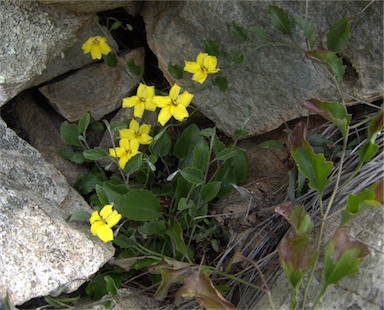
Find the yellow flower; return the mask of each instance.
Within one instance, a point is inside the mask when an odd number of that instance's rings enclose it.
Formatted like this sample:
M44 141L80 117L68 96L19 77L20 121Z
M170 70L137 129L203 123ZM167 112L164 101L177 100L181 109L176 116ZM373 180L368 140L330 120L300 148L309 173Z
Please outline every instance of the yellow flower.
M90 230L93 235L99 237L102 241L107 242L113 240L113 232L111 228L119 222L122 217L116 210L112 211L112 205L105 205L100 212L96 211L93 212L90 218L90 223L91 225Z
M129 159L141 152L138 151L139 145L139 144L138 140L133 140L129 141L128 139L120 139L119 143L119 147L111 148L109 150L109 156L117 158L119 158L118 162L121 169L125 169L124 168Z
M129 126L129 129L125 129L119 130L120 138L131 140L136 140L141 144L148 144L152 141L152 137L149 134L151 129L151 125L144 124L140 125L139 124L136 120L132 119Z
M163 127L167 123L172 116L177 120L181 122L187 117L190 116L186 108L191 102L194 96L186 91L185 91L180 95L181 86L174 84L171 89L168 96L155 96L153 101L161 110L158 116L158 121Z
M102 58L102 54L105 55L109 54L111 51L111 49L107 42L106 38L101 36L93 36L95 37L90 37L82 46L83 51L84 49L84 54L86 54L90 52L91 54L92 59L100 59Z
M184 71L186 71L193 74L192 80L193 80L201 84L205 81L208 75L208 74L212 74L216 73L221 69L217 68L216 69L217 63L217 59L215 56L211 56L206 53L199 53L196 59L196 62L185 61L185 64Z
M148 86L141 83L140 83L138 88L137 91L137 95L132 97L124 98L123 99L122 107L125 108L129 108L134 107L134 116L139 118L143 118L142 117L144 110L154 111L156 109L156 105L152 102L152 100L155 94L155 90L154 86Z

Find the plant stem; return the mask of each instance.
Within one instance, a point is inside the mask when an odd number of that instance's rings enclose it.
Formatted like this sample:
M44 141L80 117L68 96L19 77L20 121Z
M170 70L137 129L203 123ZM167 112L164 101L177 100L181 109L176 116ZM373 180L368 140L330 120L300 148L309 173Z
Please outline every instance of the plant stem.
M315 260L307 283L305 289L302 302L302 309L304 309L305 304L308 291L309 287L313 280L314 274L316 268L320 253L322 245L324 230L327 219L329 213L339 187L340 180L346 151L348 138L349 127L348 126L346 135L343 139L343 143L341 157L337 175L335 185L330 198L327 205L325 212L322 217L320 228L317 245ZM320 196L320 201L322 200Z

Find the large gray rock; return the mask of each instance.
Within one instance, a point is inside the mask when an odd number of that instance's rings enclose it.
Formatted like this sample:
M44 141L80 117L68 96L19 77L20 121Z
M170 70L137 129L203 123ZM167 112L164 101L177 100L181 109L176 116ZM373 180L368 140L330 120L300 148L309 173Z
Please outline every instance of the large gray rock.
M246 60L243 64L231 67L225 62L219 60L218 66L223 68L220 72L228 78L230 90L223 94L207 80L202 88L196 82L194 104L222 130L230 135L236 129L245 127L251 135L260 134L276 128L284 122L308 114L300 106L301 101L308 97L316 97L326 100L336 100L337 95L324 74L309 61L300 51L286 47L275 47L255 48L265 43L253 37L252 43L238 43L230 34L230 25L233 21L245 27L254 25L271 26L268 17L268 6L272 1L200 1L166 2L147 2L142 13L146 26L148 44L159 60L159 66L171 84L175 81L166 70L170 62L183 65L185 60L194 61L197 54L204 50L204 40L209 39L215 40L220 45L223 55L228 58L235 50L243 49ZM331 25L341 18L354 16L352 31L354 35L342 55L351 64L347 80L346 92L358 98L365 98L377 93L382 93L383 87L383 30L382 26L383 6L378 2L373 3L363 11L368 3L364 1L351 2L346 5L344 1L273 1L274 4L283 8L293 17L304 17L308 6L308 19L314 23L319 31L325 33ZM289 41L275 30L271 32L273 40L280 43ZM191 85L190 74L186 72L184 80L177 82L183 86Z
M76 0L37 0L42 3L56 6L73 12L78 13L96 14L97 12L116 9L117 8L125 6L138 6L141 4L134 1L128 0L114 0L112 1L104 0L82 1Z
M61 80L47 84L39 89L49 100L53 107L64 117L71 122L79 120L84 113L90 112L93 117L98 120L107 114L121 107L123 97L127 96L138 84L140 80L140 76L133 76L128 73L126 67L126 62L130 59L134 59L137 65L143 66L145 53L143 48L139 48L131 51L123 57L119 58L119 66L115 68L110 68L106 64L102 63L95 64L88 66Z
M52 166L44 161L39 153L27 143L21 139L0 120L0 243L1 247L0 256L0 304L8 294L11 302L18 305L38 296L74 291L92 275L114 255L114 249L111 244L105 244L90 234L88 225L68 223L64 220L72 213L79 210L92 211L85 201L67 183L64 177Z
M40 4L35 1L11 0L2 0L0 4L0 27L2 34L2 43L0 47L0 107L23 90L33 86L36 86L57 76L78 68L92 62L91 56L83 54L81 47L84 41L93 35L103 35L107 37L109 44L114 48L118 47L105 29L97 24L97 17L86 15L78 15L49 6Z
M60 154L60 150L65 149L65 144L60 135L60 127L63 120L53 109L45 108L44 103L40 98L27 93L23 93L15 98L13 105L13 112L20 125L22 132L27 133L26 139L33 147L37 149L45 160L50 163L64 175L69 185L74 186L79 176L88 173L89 169L83 165L79 165L63 158Z
M351 235L369 246L371 253L359 267L360 271L356 274L341 280L339 284L334 286L330 286L318 305L317 309L379 309L383 306L384 296L384 284L383 286L384 264L383 228L384 214L382 208L375 208L367 211L351 224ZM289 303L291 295L291 287L286 278L285 274L281 274L277 280L271 291L275 309L289 309ZM314 284L309 292L309 300L313 301L317 293L322 289L321 278L321 272L322 268L317 268ZM268 299L265 295L255 306L254 304L255 309L271 309Z

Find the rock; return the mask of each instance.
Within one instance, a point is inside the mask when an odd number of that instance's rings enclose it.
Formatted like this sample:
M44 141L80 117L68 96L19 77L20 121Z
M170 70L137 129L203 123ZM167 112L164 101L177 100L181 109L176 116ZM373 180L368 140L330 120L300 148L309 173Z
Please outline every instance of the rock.
M92 211L83 198L68 185L64 177L52 166L43 160L40 154L26 142L18 137L13 131L7 128L4 122L0 118L0 242L1 246L0 259L0 304L8 295L12 303L19 305L35 297L51 294L55 295L63 292L73 292L92 275L114 255L114 249L111 244L105 244L90 234L88 225L72 222L68 223L64 220L73 212L77 210Z
M5 0L0 2L1 9L0 26L3 35L0 50L0 107L23 90L40 84L66 72L79 68L93 61L88 55L83 55L81 46L88 36L102 33L107 37L109 44L116 49L117 45L104 28L97 24L97 18L86 15L76 15L70 12L58 10L50 6L42 5L34 1L12 0Z
M79 120L84 113L89 112L97 120L121 106L122 98L128 95L139 83L140 77L136 76L130 76L124 68L126 68L126 61L133 58L137 65L143 65L144 59L144 49L140 48L127 53L124 57L119 59L119 66L115 68L111 68L103 63L94 64L76 72L64 79L45 85L39 89L49 100L54 108L64 117L68 120L72 122Z
M84 54L81 48L85 41L92 36L100 35L106 37L108 43L114 51L118 51L118 45L112 37L109 31L98 23L98 16L90 16L83 24L80 30L76 32L76 38L58 55L50 59L45 70L39 75L33 78L33 85L39 85L62 75L70 71L76 70L94 62L96 62L90 56L89 54ZM54 13L60 18L60 11Z
M78 165L65 159L58 153L65 148L65 144L60 135L60 126L63 121L49 106L44 109L44 102L40 102L40 106L37 101L39 99L27 93L17 96L13 105L14 112L24 132L26 132L28 136L27 138L29 143L39 151L44 159L51 164L64 175L69 185L74 186L79 175L85 174L90 171L84 166Z
M319 309L379 309L383 304L384 297L383 276L384 257L383 236L382 226L384 218L383 208L371 208L355 220L351 226L351 235L369 246L371 253L359 267L359 273L341 280L339 284L330 286L317 307ZM289 304L291 293L291 287L287 282L285 274L281 274L272 288L271 292L275 309L289 309ZM310 289L309 300L313 300L315 296L322 288L319 282L321 275L321 270L316 270L315 276L314 286ZM269 299L265 296L252 308L263 309L270 309Z
M52 5L62 9L68 10L75 13L95 14L102 11L111 10L128 5L133 6L133 1L129 0L116 0L112 1L100 0L87 1L69 0L38 0L40 3Z
M256 25L266 26L274 41L283 43L289 41L272 28L268 16L269 1L228 1L224 2L206 1L184 1L182 2L147 2L142 12L146 27L148 44L158 59L160 68L171 84L175 81L167 70L169 63L184 65L185 60L194 61L198 53L203 51L204 40L208 39L215 40L221 47L222 55L227 58L234 52L240 49L244 50L245 62L236 66L229 66L219 58L218 66L223 68L220 72L229 79L229 91L222 93L208 81L201 88L199 83L195 83L195 95L193 103L223 131L231 136L235 130L244 127L252 136L273 130L284 122L308 114L299 106L303 99L310 97L317 97L323 100L336 100L338 96L327 80L326 75L322 73L305 57L304 53L293 48L279 47L254 48L266 44L249 34L252 39L251 43L239 43L230 35L230 25L233 21L245 27ZM345 50L341 54L349 64L345 91L350 95L357 98L365 98L377 93L382 93L383 85L383 31L382 27L383 7L379 2L372 3L365 9L367 2L354 2L347 6L341 1L316 1L308 3L304 1L274 1L273 3L283 8L293 17L304 17L308 6L308 18L320 32L326 33L330 25L342 18L354 16L352 31L353 36ZM191 85L190 74L185 72L183 80L176 80L182 86ZM295 36L299 35L300 31L295 31Z

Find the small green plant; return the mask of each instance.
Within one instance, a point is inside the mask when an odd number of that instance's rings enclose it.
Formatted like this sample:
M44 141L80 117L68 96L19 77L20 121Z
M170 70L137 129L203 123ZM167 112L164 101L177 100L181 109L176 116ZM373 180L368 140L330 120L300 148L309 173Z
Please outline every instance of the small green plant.
M199 89L193 85L194 95L174 83L166 94L143 82L138 87L136 95L123 99L122 108L134 108L134 118L123 122L103 121L103 125L93 120L89 113L84 115L77 124L64 122L61 127L61 137L71 147L62 151L65 157L77 163L94 163L94 170L80 178L76 186L95 209L92 216L81 212L73 214L69 220L90 220L92 234L107 242L112 241L116 249L115 257L106 270L98 274L87 286L86 293L99 299L106 294L115 297L122 282L141 277L148 287L157 286L156 299L165 299L176 283L181 287L174 294L177 305L184 299L194 298L207 309L230 309L234 308L213 285L209 275L213 272L265 291L228 273L221 273L212 266L211 252L219 251L221 231L219 225L208 216L211 203L228 194L247 177L248 167L244 151L236 146L237 140L248 135L243 128L233 134L234 143L227 145L220 140L215 128L201 129L194 124L188 124L192 101ZM343 81L345 67L339 53L346 45L350 37L350 19L342 19L331 27L327 35L327 49L314 49L318 40L314 26L307 19L293 19L281 8L270 4L268 12L272 27L288 37L289 42L273 42L267 30L260 26L245 28L233 22L230 28L234 37L240 41L250 41L252 35L264 43L256 48L270 46L297 49L316 65L320 66L333 82L340 96L340 102L325 102L313 98L303 101L304 108L320 115L337 126L343 141L337 167L325 157L324 137L307 137L305 122L299 122L290 134L290 152L299 172L292 175L289 196L294 198L302 192L306 179L308 188L316 191L320 202L320 231L315 239L312 220L303 206L286 203L276 208L276 212L282 215L292 227L292 231L283 238L278 249L282 266L293 289L291 309L308 306L306 298L319 259L324 256L323 287L312 304L314 309L328 287L358 270L358 266L369 252L365 245L348 237L346 224L364 210L381 205L383 183L376 183L356 195L350 195L339 227L330 240L324 240L326 225L340 186L340 179L348 142L351 119L344 102ZM193 74L192 80L202 85L211 74L218 74L217 59L221 54L220 45L212 40L205 40L204 52L198 54L195 62L185 60L185 66L169 63L168 71L176 79L184 78L184 71ZM383 109L369 121L367 139L360 149L360 161L355 173L376 154L378 147L375 140L383 125ZM95 59L103 59L111 68L117 65L117 57L103 37L92 37L83 45L83 50ZM96 125L104 126L111 138L111 146L108 151L90 147L87 141L87 130ZM323 191L330 183L330 174L337 168L337 179L327 204L323 206ZM226 61L231 67L246 61L245 54L234 51ZM218 75L210 81L222 91L229 89L226 76ZM157 113L157 124L152 125L140 122L148 112ZM303 32L306 48L294 40L296 28ZM127 68L133 75L143 71L133 61L128 61ZM282 148L281 142L267 140L262 146L268 148ZM252 263L263 277L256 264L237 252L233 257ZM104 170L100 162L107 159L114 170ZM319 149L315 152L308 140L319 141ZM120 27L116 21L112 27Z
M86 292L98 299L107 294L114 296L122 281L141 274L151 284L159 284L155 297L161 299L167 298L169 287L174 283L183 283L175 299L179 302L184 298L197 297L201 304L225 304L227 308L234 308L214 287L209 277L213 268L203 268L199 265L206 255L208 261L211 252L219 251L221 230L216 222L208 217L210 203L232 191L235 185L245 180L248 172L247 161L244 152L233 143L227 146L219 139L215 128L200 129L194 123L186 126L185 122L190 115L188 110L194 95L182 89L176 82L167 93L156 91L154 87L141 82L135 95L123 99L122 108L133 108L134 119L118 122L102 121L110 136L112 145L107 152L99 147L91 148L87 141L87 130L96 123L87 112L77 124L65 121L61 127L61 136L69 147L62 153L69 159L78 163L94 163L95 170L77 180L76 187L88 200L95 209L91 216L82 212L74 213L69 220L89 220L92 234L107 242L112 241L117 250L109 270L100 274L88 285ZM195 62L186 60L184 70L193 74L192 80L201 84L211 75L218 72L216 56L200 52ZM83 46L84 53L90 52L93 59L103 58L106 65L111 65L110 59L116 58L103 37L92 37ZM140 122L147 111L157 113L158 124L154 126ZM114 172L103 170L100 160L109 160L109 167L115 166ZM146 276L145 268L150 270L152 276ZM179 123L170 123L172 117ZM195 292L194 286L202 288ZM181 133L176 128L183 126ZM126 68L131 67L129 60Z

